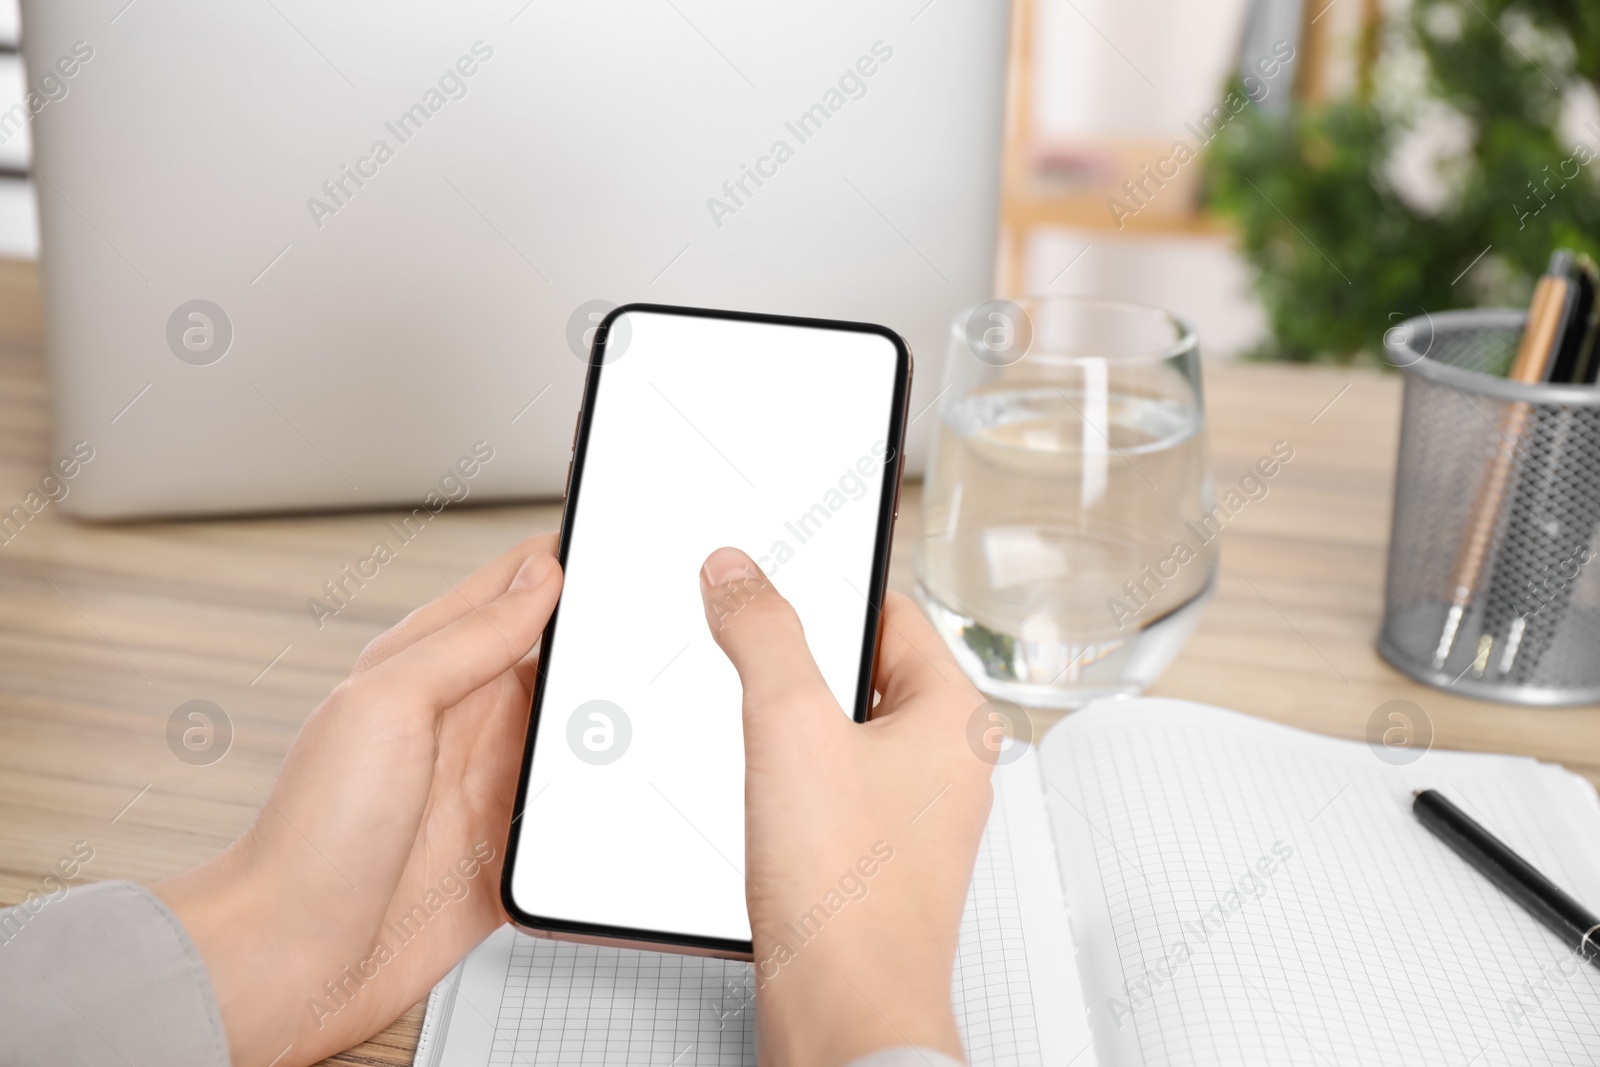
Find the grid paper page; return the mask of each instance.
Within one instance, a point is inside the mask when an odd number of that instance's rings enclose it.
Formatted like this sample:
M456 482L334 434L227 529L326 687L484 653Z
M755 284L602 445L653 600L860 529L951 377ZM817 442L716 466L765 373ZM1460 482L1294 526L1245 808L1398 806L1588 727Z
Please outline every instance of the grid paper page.
M754 1064L753 972L748 964L689 956L579 945L531 937L504 927L484 942L433 992L415 1062L423 1067L468 1067L563 1064L681 1067ZM1093 1067L1094 1061L1040 789L1037 756L1033 751L995 774L996 802L983 840L962 924L954 980L954 1004L971 1063Z
M1413 788L1439 787L1580 900L1600 902L1600 802L1582 779L1533 760L1432 751L1407 768L1390 766L1360 743L1321 738L1230 712L1175 701L1145 700L1087 708L1053 732L1042 748L1047 791L1098 1049L1107 1064L1433 1064L1482 1067L1500 1064L1594 1064L1600 1061L1600 975L1416 822L1409 809Z
M688 1063L719 1067L754 1063L753 979L750 968L742 963L700 957L610 949L519 936L513 945L489 1060L493 1067L518 1063Z
M997 768L994 777L994 804L976 862L971 889L960 932L954 978L954 1005L970 1063L1094 1067L1095 1061L1048 822L1041 798L1042 782L1037 751L1029 748L1015 762Z
M953 1003L958 1016L964 1023L963 1037L970 1057L979 1062L1042 1064L1015 878L1011 862L1011 840L1005 817L1006 798L997 794L989 825L977 856L969 899L963 916L954 973Z

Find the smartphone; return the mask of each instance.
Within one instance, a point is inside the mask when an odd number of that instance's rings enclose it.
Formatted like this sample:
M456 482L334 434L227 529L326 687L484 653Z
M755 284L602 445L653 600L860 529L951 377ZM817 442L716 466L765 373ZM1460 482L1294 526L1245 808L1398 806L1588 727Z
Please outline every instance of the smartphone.
M728 544L748 552L796 608L820 670L844 714L867 719L897 500L913 361L904 340L886 327L857 323L635 304L613 309L596 330L574 442L558 551L565 587L543 637L501 888L504 907L518 927L551 938L749 959L752 950L744 878L744 775L740 683L707 627L699 571L711 551Z

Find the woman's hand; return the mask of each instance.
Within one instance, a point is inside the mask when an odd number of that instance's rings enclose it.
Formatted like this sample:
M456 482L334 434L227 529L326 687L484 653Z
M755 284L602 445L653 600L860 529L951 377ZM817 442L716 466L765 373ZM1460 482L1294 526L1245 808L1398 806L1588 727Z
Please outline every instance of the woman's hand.
M535 661L528 656L547 623L563 583L551 536L526 541L371 642L352 672L306 721L254 826L214 860L153 888L181 919L207 965L236 1067L309 1065L372 1035L424 996L470 948L507 920L499 900L501 856L523 748Z
M724 547L708 557L701 577L708 624L742 680L746 763L746 880L755 956L760 1057L764 1064L838 1065L887 1046L916 1045L963 1057L950 1000L959 920L991 798L992 755L986 762L967 743L967 723L983 702L921 613L904 596L889 594L874 689L881 697L868 724L856 724L840 709L811 656L797 615L745 553Z

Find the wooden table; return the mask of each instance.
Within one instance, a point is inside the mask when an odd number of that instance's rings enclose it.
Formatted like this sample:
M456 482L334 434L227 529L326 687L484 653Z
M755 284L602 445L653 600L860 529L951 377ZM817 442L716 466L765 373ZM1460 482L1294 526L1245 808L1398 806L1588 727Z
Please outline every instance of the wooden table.
M0 904L20 901L77 839L96 848L86 878L158 879L205 859L250 824L299 724L373 636L527 533L557 528L557 504L449 509L319 632L305 609L306 598L380 536L387 513L115 525L76 525L48 507L0 552ZM1381 662L1373 647L1380 609L1400 392L1398 377L1374 372L1259 365L1217 365L1206 368L1213 465L1219 487L1235 481L1280 440L1296 451L1265 497L1238 514L1224 534L1220 584L1199 628L1153 692L1214 703L1324 733L1359 739L1378 705L1402 697L1426 709L1442 747L1517 752L1555 760L1600 782L1600 709L1532 710L1473 701L1416 685ZM21 499L47 463L48 384L41 353L37 286L32 266L0 262L0 507ZM173 758L164 737L172 709L190 699L209 699L228 711L237 732L231 752L212 767L192 767ZM419 1006L373 1041L333 1062L408 1064L420 1021ZM918 492L908 485L902 509L900 545L911 545L918 521ZM903 550L893 558L893 585L909 588L911 561Z

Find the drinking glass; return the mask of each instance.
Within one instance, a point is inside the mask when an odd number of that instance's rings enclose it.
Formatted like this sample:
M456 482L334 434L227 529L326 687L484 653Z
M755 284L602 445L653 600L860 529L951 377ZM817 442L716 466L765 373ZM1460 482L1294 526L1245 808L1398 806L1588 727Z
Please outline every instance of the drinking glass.
M976 687L991 697L1042 708L1073 709L1099 697L1135 695L1159 677L1193 629L1213 588L1218 556L1204 421L1198 337L1188 323L1160 309L1125 302L1081 297L1042 297L987 302L958 317L952 329L942 391L936 400L939 424L923 490L923 523L917 556L918 597Z

